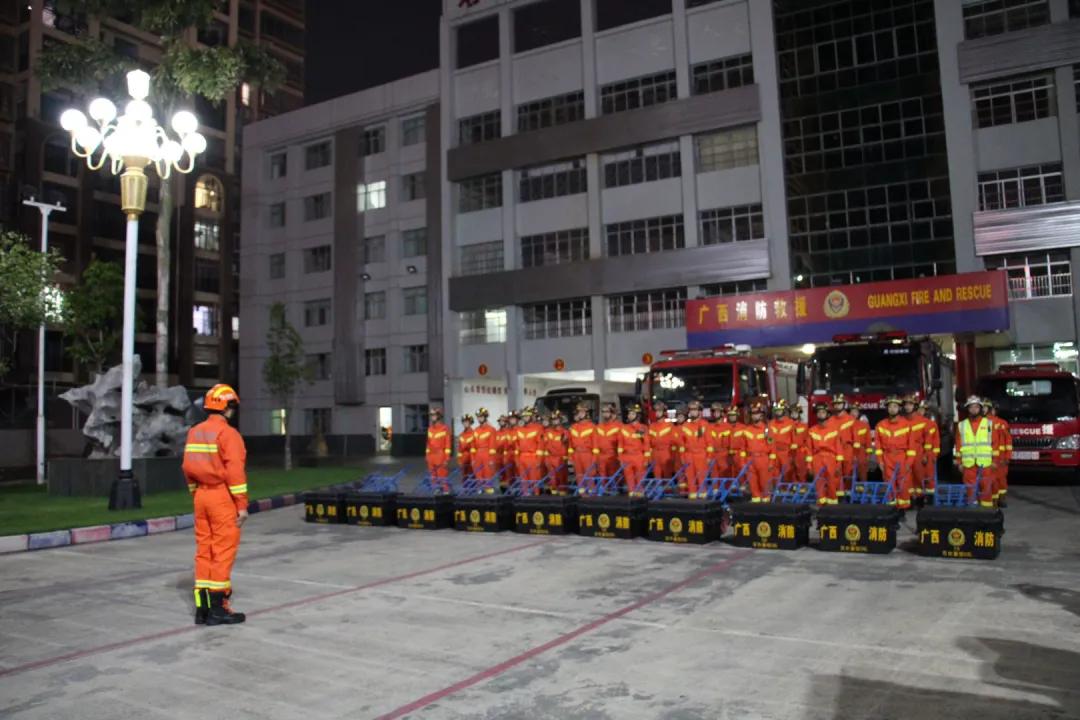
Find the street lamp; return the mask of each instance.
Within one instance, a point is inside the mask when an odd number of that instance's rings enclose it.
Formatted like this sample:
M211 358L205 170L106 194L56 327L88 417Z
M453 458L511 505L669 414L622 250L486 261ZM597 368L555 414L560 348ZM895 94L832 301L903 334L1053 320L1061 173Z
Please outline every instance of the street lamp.
M142 506L132 473L132 435L133 375L136 269L139 217L145 209L148 182L145 168L152 163L162 181L168 180L173 170L188 174L194 169L195 157L206 149L206 139L197 131L198 123L195 115L187 111L176 112L170 123L180 140L173 139L155 119L150 105L146 100L150 91L150 76L141 69L127 73L127 86L130 97L121 116L112 102L102 97L90 102L88 110L97 127L90 124L84 114L76 109L65 110L60 117L61 126L72 136L72 152L85 159L90 170L99 170L108 163L111 172L121 177L121 209L127 216L125 249L123 322L120 474L110 493L109 509L124 509Z

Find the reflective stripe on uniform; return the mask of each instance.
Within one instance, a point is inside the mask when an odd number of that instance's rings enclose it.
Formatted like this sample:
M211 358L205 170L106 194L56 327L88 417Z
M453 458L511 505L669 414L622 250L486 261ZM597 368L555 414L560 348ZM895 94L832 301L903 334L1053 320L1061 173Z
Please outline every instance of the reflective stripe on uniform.
M229 485L228 488L231 494L246 494L248 490L247 484L245 482L244 484L234 485Z
M218 453L218 445L215 443L189 443L185 445L185 452L192 453Z

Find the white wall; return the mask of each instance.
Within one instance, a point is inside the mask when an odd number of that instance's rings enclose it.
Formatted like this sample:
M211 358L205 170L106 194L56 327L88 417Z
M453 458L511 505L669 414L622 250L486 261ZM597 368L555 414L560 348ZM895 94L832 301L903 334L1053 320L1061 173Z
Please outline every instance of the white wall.
M675 69L674 42L672 21L669 17L615 29L598 34L595 39L596 46L597 84L604 85L617 81Z

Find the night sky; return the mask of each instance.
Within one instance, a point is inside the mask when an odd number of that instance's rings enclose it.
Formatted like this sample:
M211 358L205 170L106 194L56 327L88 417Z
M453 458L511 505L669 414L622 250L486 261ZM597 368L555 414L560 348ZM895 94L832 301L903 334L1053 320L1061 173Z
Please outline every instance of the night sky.
M305 103L311 104L436 68L438 64L438 31L442 0L306 0Z

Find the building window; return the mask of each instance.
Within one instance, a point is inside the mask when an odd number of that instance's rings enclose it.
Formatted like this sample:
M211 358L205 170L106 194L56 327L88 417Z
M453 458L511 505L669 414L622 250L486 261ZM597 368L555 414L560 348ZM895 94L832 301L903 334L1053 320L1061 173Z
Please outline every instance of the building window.
M197 336L213 337L218 335L218 319L219 311L216 305L197 304L192 307L193 313L193 331Z
M671 0L634 0L630 3L626 0L596 0L595 10L596 14L596 30L600 31L671 13L672 9Z
M364 299L364 316L365 320L381 320L386 318L386 295L385 291L374 292L366 293Z
M387 199L386 194L386 181L376 181L365 184L358 184L357 189L357 211L360 212L385 208Z
M331 303L330 299L321 299L304 303L304 323L305 327L316 327L328 325L330 321Z
M369 156L381 153L385 151L386 128L382 125L376 127L366 128L362 131L360 142L360 152L361 156Z
M423 315L427 313L427 288L424 286L402 288L403 308L403 314L407 316L418 315Z
M209 251L220 252L220 224L214 221L200 220L197 219L194 223L193 235L195 248Z
M374 348L365 350L365 376L381 376L387 374L387 357L385 348Z
M287 153L284 151L272 153L269 157L269 166L270 176L271 180L285 178L287 174Z
M273 228L280 228L285 226L286 222L286 202L272 203L269 207L269 225Z
M995 349L992 356L994 370L998 369L1003 364L1055 363L1067 371L1076 374L1080 371L1080 354L1077 349L1076 343L1070 342L1056 342L1051 345L1024 344L1001 350ZM1032 381L1013 381L1026 385Z
M285 276L285 252L272 253L269 257L270 279L283 279Z
M407 202L426 198L426 194L425 173L423 171L414 173L403 175L402 180L403 200Z
M194 291L217 294L220 292L220 264L216 261L202 259L196 257L194 265Z
M284 408L270 410L270 435L286 435L287 418L286 412Z
M568 230L521 237L522 267L535 267L580 261L589 259L589 240L587 228L578 228Z
M402 238L403 248L402 253L405 258L427 256L427 227L402 231Z
M519 182L519 198L522 203L587 192L587 185L585 164L583 158L569 161L523 169L518 172Z
M362 252L362 260L364 264L372 264L385 262L385 235L378 235L364 238Z
M411 117L401 120L401 133L402 137L401 142L402 146L409 146L425 142L426 138L426 118L424 114Z
M711 245L743 241L764 240L765 236L762 208L761 204L747 205L700 211L701 245Z
M429 406L426 404L404 404L404 432L408 434L425 434L428 428L429 416Z
M457 62L456 67L460 69L497 59L500 51L499 44L499 27L497 15L493 15L476 21L459 25L456 29L456 48Z
M999 34L1047 24L1050 22L1049 0L965 0L963 10L966 39L972 39Z
M609 224L605 227L608 256L617 256L660 252L684 248L685 244L683 219L682 215L671 215L660 217Z
M328 140L305 147L305 169L309 171L327 166L331 163L331 145Z
M1051 73L1012 77L971 85L971 94L974 105L975 126L979 128L1029 121L1054 116L1056 112L1054 79Z
M695 8L701 6L713 3L719 0L685 0L685 5L687 9Z
M694 96L752 84L754 80L751 54L746 54L697 64L692 69L692 92Z
M499 110L487 112L459 119L459 145L464 146L497 139L501 136L501 114Z
M674 70L612 83L601 87L601 109L603 114L610 114L663 103L677 99L676 76Z
M425 343L421 345L408 345L403 348L404 367L403 370L406 373L422 373L428 371L428 347Z
M607 297L608 311L608 331L613 332L625 332L667 329L683 327L685 323L685 305L687 297L686 287L613 296Z
M579 37L581 33L581 11L580 0L544 0L517 8L513 13L514 51L520 53Z
M307 356L307 366L309 374L309 378L314 381L323 381L331 379L331 357L329 353L319 353Z
M601 162L603 163L605 188L617 187L681 176L681 158L679 142L675 141L640 146L631 149L602 155Z
M463 276L498 272L504 270L504 245L503 240L470 245L460 247L459 275Z
M1013 255L993 256L986 259L986 269L1003 269L1007 271L1009 287L1010 299L1019 300L1057 296L1072 296L1072 272L1069 251L1056 251Z
M710 172L758 164L758 142L756 128L753 124L694 136L696 168L697 172Z
M198 179L195 186L194 205L196 209L204 209L214 213L221 213L223 209L224 189L222 184L216 177L205 175Z
M317 195L308 196L303 199L304 213L304 221L310 221L326 218L330 216L331 212L331 194L328 192L316 194Z
M1061 163L1043 165L978 173L979 211L996 210L1042 205L1065 201Z
M704 284L700 286L699 297L705 298L710 297L752 294L765 292L767 288L767 281L764 277L758 279L720 283Z
M304 249L303 254L303 267L306 274L325 272L331 270L331 247L327 245Z
M304 410L306 431L310 435L325 435L330 433L332 410L331 408L309 408Z
M581 298L548 303L542 303L522 306L524 321L525 339L540 339L588 335L592 333L591 298Z
M521 104L517 108L517 132L525 132L575 122L584 119L584 97L583 90Z
M473 345L499 343L504 343L506 339L507 313L505 308L497 308L463 312L459 314L460 324L460 344L465 345Z
M467 179L462 181L458 184L458 211L464 213L483 210L502 206L502 174L497 172L491 174Z

